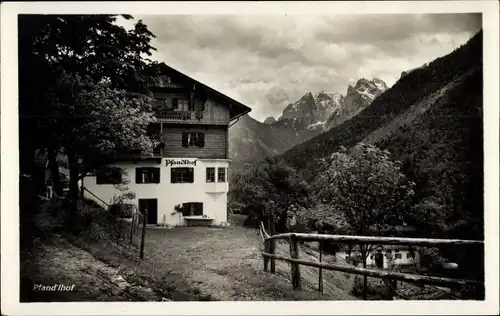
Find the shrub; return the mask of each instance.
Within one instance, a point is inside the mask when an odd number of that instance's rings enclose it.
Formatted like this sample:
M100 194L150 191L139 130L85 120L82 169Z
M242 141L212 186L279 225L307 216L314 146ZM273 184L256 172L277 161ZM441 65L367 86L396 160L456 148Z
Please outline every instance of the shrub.
M134 204L130 204L118 203L110 206L110 212L114 217L125 218L132 218L133 215L136 210L136 206Z
M65 215L68 212L64 205L60 200L56 202L50 202L44 205L42 205L40 211L35 216L35 224L36 234L42 237L47 237L53 233L58 233L62 231L64 227Z

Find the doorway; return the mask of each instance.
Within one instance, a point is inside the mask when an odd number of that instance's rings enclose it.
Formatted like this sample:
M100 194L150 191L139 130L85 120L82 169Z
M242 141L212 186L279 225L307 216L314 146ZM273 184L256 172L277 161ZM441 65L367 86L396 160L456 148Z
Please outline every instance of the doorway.
M384 258L382 253L379 252L375 254L375 263L377 268L379 269L383 269L383 262Z
M157 199L139 199L139 210L141 214L144 214L144 211L147 210L147 219L146 223L149 224L157 224L158 222L158 218Z

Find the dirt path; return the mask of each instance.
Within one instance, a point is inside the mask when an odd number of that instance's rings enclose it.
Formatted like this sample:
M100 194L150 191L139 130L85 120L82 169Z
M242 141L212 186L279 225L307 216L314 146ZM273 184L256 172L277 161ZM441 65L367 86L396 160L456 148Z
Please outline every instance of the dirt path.
M22 301L140 301L144 300L151 301L171 300L175 301L238 300L264 301L271 300L357 300L349 292L353 280L339 272L324 271L324 294L318 292L318 269L301 266L302 290L293 291L290 280L290 266L286 262L276 261L276 275L263 271L262 246L261 238L257 230L240 227L216 228L186 227L170 229L148 229L147 233L144 260L139 260L137 248L126 246L117 247L113 242L106 244L95 243L77 244L85 249L80 248L57 236L45 243L37 242L34 252L23 257L24 265L22 269ZM32 291L35 284L51 285L62 284L69 286L75 285L72 291L62 292ZM288 257L288 246L284 244L277 244L277 252ZM128 237L124 235L120 245L128 245ZM138 245L140 241L139 231L134 238L134 244ZM309 256L302 248L301 259Z
M302 283L303 290L293 292L290 281L290 266L284 262L277 261L276 265L277 271L276 275L262 271L262 244L258 230L239 227L215 228L189 227L191 228L175 228L170 230L160 229L151 229L147 231L146 257L142 265L147 267L167 284L174 278L181 278L197 285L201 293L207 295L216 300L346 300L357 299L330 282L325 282L324 294L317 293L317 269L312 270L307 267L301 267L303 272ZM284 254L287 250L281 244L277 249ZM330 278L325 275L325 280Z
M161 301L162 297L156 294L152 289L129 283L123 277L119 268L111 266L97 259L87 252L71 244L63 238L55 236L47 243L36 241L33 253L24 254L24 265L21 270L21 302L50 302L59 301L63 302L78 301Z

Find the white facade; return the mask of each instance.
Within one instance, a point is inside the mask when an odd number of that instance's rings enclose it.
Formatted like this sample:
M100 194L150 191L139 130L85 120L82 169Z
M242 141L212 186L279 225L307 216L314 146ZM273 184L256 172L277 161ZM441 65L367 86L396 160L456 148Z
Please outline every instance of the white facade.
M399 250L393 249L385 249L381 252L383 256L383 269L388 268L389 264L388 254L390 253L394 260L394 264L399 266L412 265L414 264L414 261L409 250L404 248ZM367 255L366 263L368 267L377 267L375 259L377 251L373 251L368 257ZM347 252L341 251L335 254L344 260L347 256ZM352 258L355 254L354 250L351 254ZM416 257L417 255L416 251L415 253ZM414 259L418 260L418 258Z
M112 204L114 198L126 192L131 192L135 194L135 198L125 203L135 204L139 210L139 199L157 199L157 225L182 226L188 225L188 221L199 220L215 225L224 225L227 221L227 203L228 181L227 183L229 159L174 158L163 157L160 164L156 161L125 162L115 164L111 167L119 167L124 171L123 178L124 184L119 186L111 184L97 184L95 176L86 177L83 182L84 187L95 195L94 196L85 190L85 197L102 204L99 199L103 200L108 204ZM151 167L159 168L160 174L159 183L136 183L136 168ZM171 183L171 170L176 167L189 167L194 169L193 183ZM176 211L176 206L184 203L202 203L202 215L188 216L184 217L182 213ZM207 182L206 168L215 168L215 182ZM218 173L219 168L223 168L225 174L224 181L219 182ZM118 187L127 187L123 192Z

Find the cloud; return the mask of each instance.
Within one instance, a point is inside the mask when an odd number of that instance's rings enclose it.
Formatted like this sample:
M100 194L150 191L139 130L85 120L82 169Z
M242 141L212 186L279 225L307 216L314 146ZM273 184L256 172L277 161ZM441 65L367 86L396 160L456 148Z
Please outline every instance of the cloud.
M139 17L157 37L154 43L158 50L153 57L252 107L252 116L260 120L270 115L279 116L286 105L297 100L307 92L317 92L321 90L345 94L348 84L354 84L358 79L375 77L385 80L389 86L395 83L402 71L417 67L436 58L447 54L463 44L479 30L482 22L480 14L430 14L420 15L398 14L387 15L375 14L353 15L261 15L197 15L143 16Z

